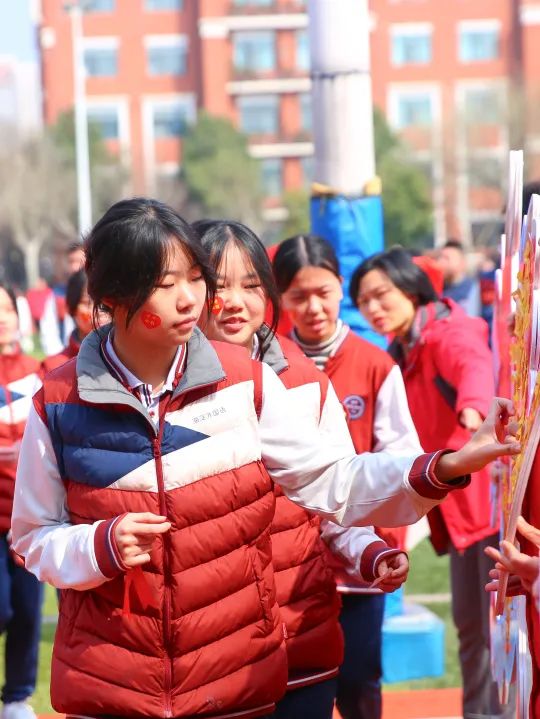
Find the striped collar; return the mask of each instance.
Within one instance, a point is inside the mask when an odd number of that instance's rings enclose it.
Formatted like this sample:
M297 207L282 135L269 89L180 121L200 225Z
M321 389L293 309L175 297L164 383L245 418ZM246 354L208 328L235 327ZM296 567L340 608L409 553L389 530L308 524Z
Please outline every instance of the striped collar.
M153 386L145 383L134 375L122 362L119 358L113 346L113 330L111 329L106 338L101 343L102 356L111 374L123 384L127 388L133 392L137 392L146 405L150 404L153 396ZM172 392L176 386L184 370L187 354L187 346L184 344L179 346L170 368L166 379L158 395L159 397L166 392Z

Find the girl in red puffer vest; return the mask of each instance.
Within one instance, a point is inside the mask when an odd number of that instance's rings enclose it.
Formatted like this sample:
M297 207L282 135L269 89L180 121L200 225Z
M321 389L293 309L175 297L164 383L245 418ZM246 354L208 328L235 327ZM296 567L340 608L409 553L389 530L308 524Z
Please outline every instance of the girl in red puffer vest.
M41 618L42 586L35 577L24 569L10 551L10 531L16 468L20 444L34 393L39 387L39 362L21 352L17 341L18 329L17 305L14 292L3 283L0 287L0 633L7 632L6 643L6 680L2 689L2 719L35 719L34 712L26 702L35 689L38 661L38 652Z
M276 708L275 719L332 719L338 670L343 658L343 643L339 620L341 604L328 552L321 537L321 523L317 518L292 503L276 485L276 511L271 530L273 562L278 602L286 629L289 670L288 693ZM241 345L274 369L296 403L322 421L329 380L290 340L274 334L279 308L279 298L269 259L261 242L249 228L237 222L203 221L195 224L218 279L216 307L204 329L208 337ZM389 546L369 530L354 528L346 530L328 522L323 522L322 535L327 538L332 549L339 554L344 575L349 572L366 587L390 570L390 576L379 586L390 592L405 580L408 566L405 554ZM266 306L270 306L270 327L263 324Z

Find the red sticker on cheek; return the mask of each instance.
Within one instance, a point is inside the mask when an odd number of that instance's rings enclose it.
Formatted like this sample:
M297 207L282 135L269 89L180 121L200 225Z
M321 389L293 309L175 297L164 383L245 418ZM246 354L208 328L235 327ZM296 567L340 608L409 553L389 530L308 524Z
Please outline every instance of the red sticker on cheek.
M157 327L161 324L161 318L157 315L147 311L143 311L140 316L143 324L149 329L153 329Z
M209 303L210 310L213 315L218 315L222 310L224 305L223 301L221 297L217 296L218 297L215 297L212 304Z

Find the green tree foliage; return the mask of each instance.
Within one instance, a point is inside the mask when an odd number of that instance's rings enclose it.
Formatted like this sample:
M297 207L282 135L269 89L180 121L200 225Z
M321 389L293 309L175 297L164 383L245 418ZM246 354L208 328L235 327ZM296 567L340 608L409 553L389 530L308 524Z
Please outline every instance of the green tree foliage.
M190 128L183 142L182 167L182 176L185 182L190 201L198 204L203 215L214 218L237 219L256 229L260 223L262 191L259 163L248 155L247 138L235 128L229 120L203 112L199 115L197 123Z
M384 231L385 243L387 247L397 244L411 248L421 248L432 244L433 228L433 210L430 187L427 178L420 168L410 161L406 149L389 127L380 110L374 110L375 149L377 172L382 182L382 194L384 217Z
M24 254L27 281L32 286L39 276L39 258L44 245L65 243L77 236L77 193L73 113L66 113L40 136L23 141L10 141L11 133L8 128L2 128L0 134L0 184L4 190L0 194L0 226ZM89 141L94 218L99 217L107 207L123 195L126 175L119 160L109 153L96 128L90 128Z

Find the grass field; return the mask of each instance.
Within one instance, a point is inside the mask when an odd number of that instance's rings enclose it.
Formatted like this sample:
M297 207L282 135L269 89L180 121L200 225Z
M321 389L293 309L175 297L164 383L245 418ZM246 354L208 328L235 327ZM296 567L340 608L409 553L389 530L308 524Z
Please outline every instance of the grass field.
M448 570L448 559L436 557L429 542L425 539L411 554L411 572L406 588L406 594L445 593L449 591ZM427 605L428 607L445 621L446 629L446 672L442 677L435 679L416 680L411 682L388 685L384 688L391 691L395 690L452 687L460 685L459 667L457 659L457 643L448 603ZM42 630L38 684L32 703L37 713L52 713L49 699L49 671L55 627L54 623L44 623ZM53 588L47 587L44 609L44 617L50 617L56 615L56 598ZM3 676L4 669L3 640L0 639L0 676Z

